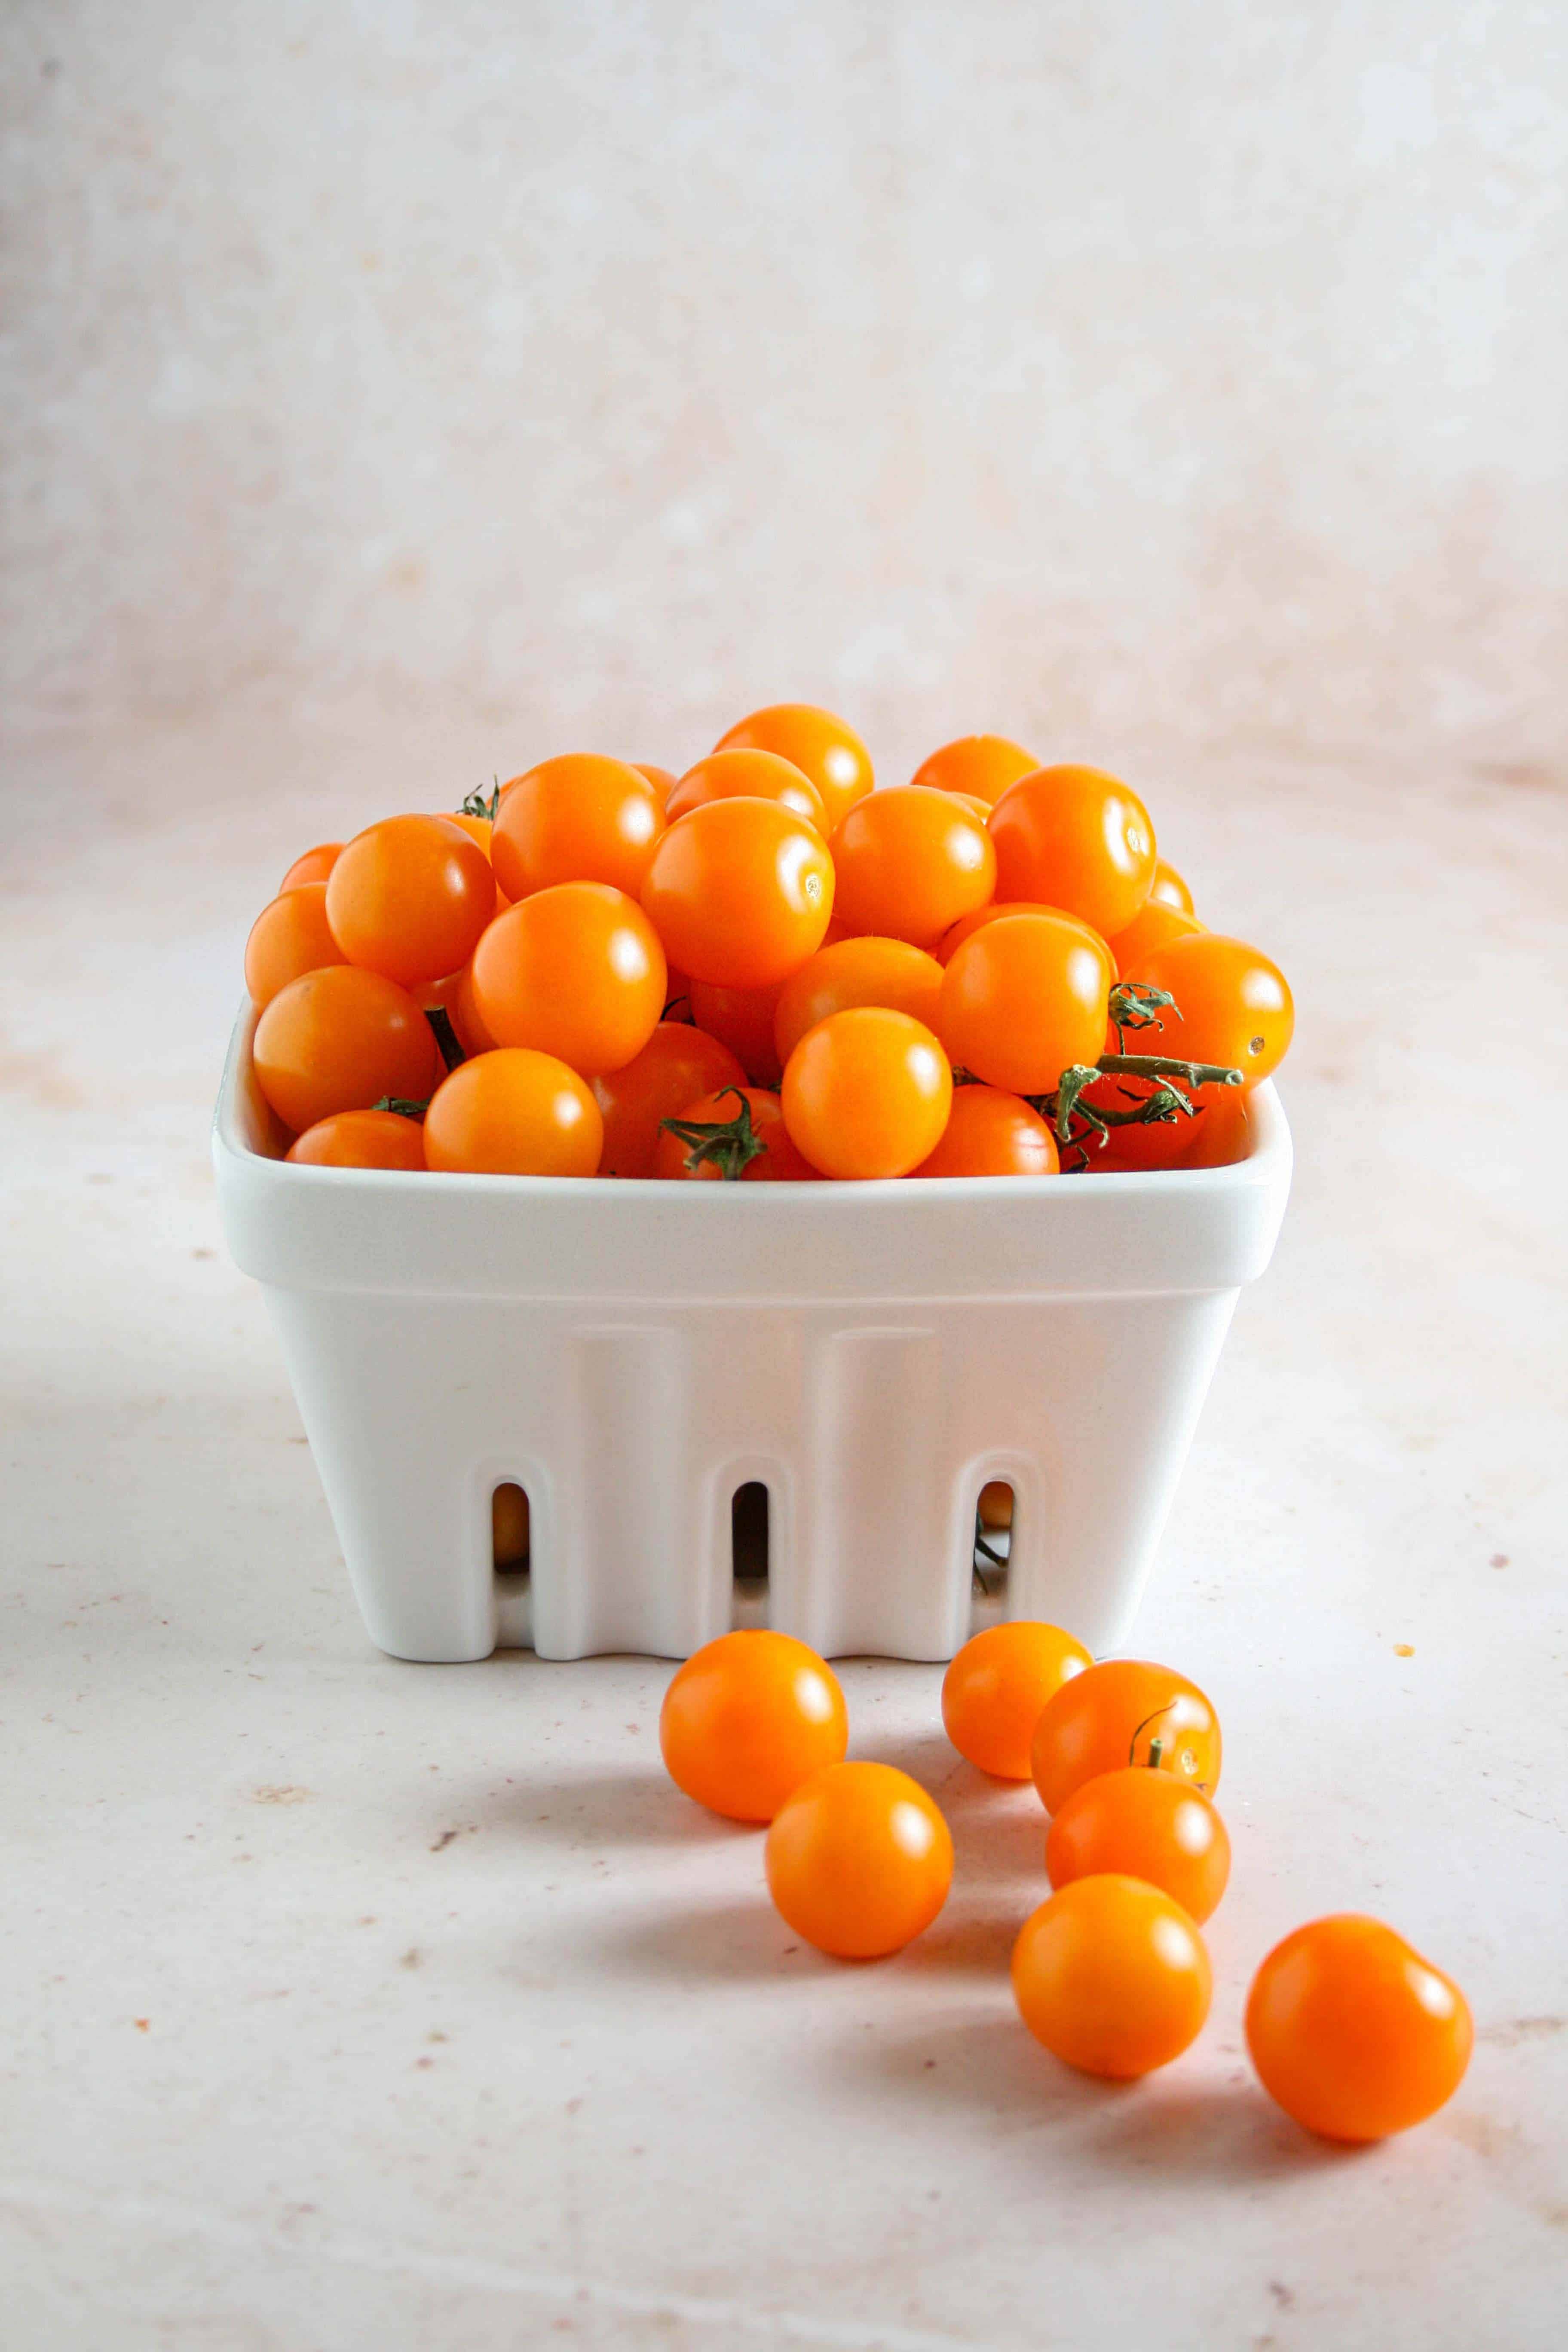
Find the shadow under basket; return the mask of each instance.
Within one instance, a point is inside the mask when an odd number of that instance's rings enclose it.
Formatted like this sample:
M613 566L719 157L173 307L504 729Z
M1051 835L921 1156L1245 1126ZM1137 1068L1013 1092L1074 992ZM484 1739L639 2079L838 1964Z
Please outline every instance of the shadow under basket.
M214 1146L221 1219L235 1262L262 1285L367 1630L383 1650L414 1661L479 1660L505 1640L558 1660L618 1651L680 1658L735 1623L771 1623L823 1653L942 1661L996 1612L1060 1622L1099 1654L1119 1647L1130 1628L1239 1289L1268 1265L1289 1191L1290 1135L1271 1084L1254 1094L1251 1157L1231 1167L1146 1174L757 1186L426 1174L291 1166L251 1070L252 1011L237 1025L217 1107ZM526 1575L494 1570L490 1497L503 1481L526 1490L531 1543ZM1004 1575L975 1578L976 1503L997 1482L1014 1495ZM737 1495L763 1489L762 1573L756 1572L755 1498L746 1559Z

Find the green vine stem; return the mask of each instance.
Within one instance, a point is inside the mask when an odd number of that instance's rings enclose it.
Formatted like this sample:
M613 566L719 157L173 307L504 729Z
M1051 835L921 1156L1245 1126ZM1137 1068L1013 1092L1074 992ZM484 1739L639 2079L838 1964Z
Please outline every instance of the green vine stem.
M424 1120L428 1106L427 1101L419 1101L385 1095L376 1102L374 1108L376 1111L390 1112L420 1123Z
M756 1134L749 1101L740 1088L732 1085L719 1090L719 1100L726 1094L735 1096L741 1107L733 1118L721 1122L698 1122L665 1118L658 1125L689 1147L684 1163L689 1172L694 1173L703 1164L714 1165L723 1181L739 1181L751 1162L766 1150L765 1141Z
M466 1055L445 1008L437 1006L426 1008L426 1018L433 1032L447 1071L450 1072L464 1062Z
M487 797L481 790L470 791L461 802L458 814L468 816L485 819L493 823L497 814L500 794L499 778L492 776L492 791Z

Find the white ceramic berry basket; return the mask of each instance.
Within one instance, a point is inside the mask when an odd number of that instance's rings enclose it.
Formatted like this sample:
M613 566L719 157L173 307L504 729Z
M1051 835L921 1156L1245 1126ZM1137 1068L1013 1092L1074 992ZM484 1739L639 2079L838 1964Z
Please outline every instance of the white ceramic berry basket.
M214 1126L217 1196L231 1254L263 1287L368 1632L403 1659L461 1662L521 1644L555 1660L617 1651L678 1657L758 1614L823 1652L946 1660L972 1631L973 1516L986 1481L1011 1484L1016 1511L1003 1611L1066 1624L1099 1654L1117 1648L1131 1625L1239 1289L1268 1264L1289 1190L1291 1139L1272 1085L1255 1095L1253 1154L1234 1167L1146 1175L771 1185L553 1180L302 1168L281 1161L277 1125L254 1084L248 1006L234 1034ZM769 1490L769 1577L763 1603L738 1601L731 1553L731 1497L751 1480ZM507 1479L527 1489L533 1540L526 1577L493 1571L489 1496Z

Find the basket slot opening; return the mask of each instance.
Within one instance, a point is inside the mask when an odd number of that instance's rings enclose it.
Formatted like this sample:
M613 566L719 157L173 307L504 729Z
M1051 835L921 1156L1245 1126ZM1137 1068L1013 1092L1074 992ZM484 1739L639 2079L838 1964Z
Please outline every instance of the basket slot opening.
M984 1484L978 1496L974 1518L972 1565L972 1623L975 1631L1005 1614L1006 1586L1016 1507L1015 1490L1007 1481L991 1480Z
M752 1479L738 1486L731 1498L731 1563L734 1598L731 1622L737 1626L766 1624L769 1591L769 1491L763 1483Z
M497 1608L497 1643L501 1648L531 1648L532 1643L531 1566L531 1515L527 1489L517 1480L498 1481L491 1493L491 1540Z

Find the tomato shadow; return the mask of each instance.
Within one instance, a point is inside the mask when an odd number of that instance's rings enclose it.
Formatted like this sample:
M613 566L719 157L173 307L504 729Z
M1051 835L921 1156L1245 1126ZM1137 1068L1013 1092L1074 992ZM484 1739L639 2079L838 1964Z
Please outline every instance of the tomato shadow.
M772 1906L762 1880L760 1853L757 1886L749 1899L628 1914L595 1930L594 1968L645 1984L676 1984L700 1989L728 1982L789 1990L802 1966L825 1969L833 1966L792 1934Z
M528 1845L556 1845L584 1851L692 1847L745 1842L762 1835L758 1826L729 1821L685 1798L657 1762L650 1767L510 1774L500 1785L490 1780L461 1795L448 1786L448 1793L469 1819Z

